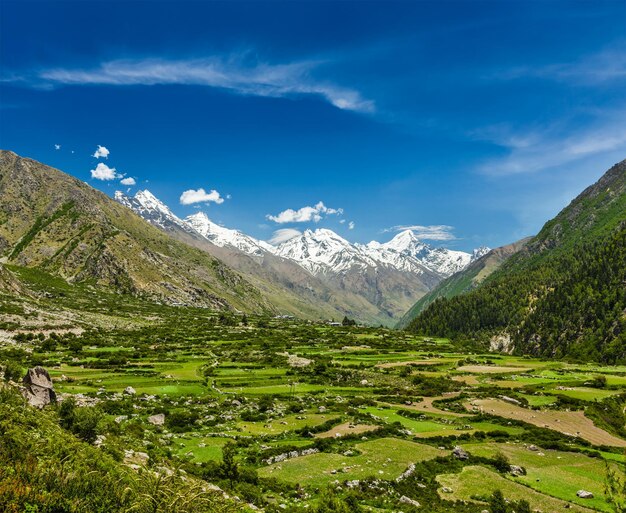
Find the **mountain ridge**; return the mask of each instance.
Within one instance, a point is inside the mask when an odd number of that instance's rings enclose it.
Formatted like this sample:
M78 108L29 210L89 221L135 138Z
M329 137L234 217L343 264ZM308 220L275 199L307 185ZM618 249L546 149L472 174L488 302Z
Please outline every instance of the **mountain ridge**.
M408 329L419 333L457 338L477 338L517 352L550 357L570 356L581 359L611 362L626 361L626 159L612 166L595 184L588 187L541 229L539 233L472 291L448 299L438 298L408 325Z

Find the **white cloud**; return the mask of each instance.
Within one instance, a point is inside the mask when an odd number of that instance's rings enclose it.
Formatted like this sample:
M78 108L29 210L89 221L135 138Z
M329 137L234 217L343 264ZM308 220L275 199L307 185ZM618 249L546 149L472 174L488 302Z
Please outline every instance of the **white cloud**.
M278 245L301 235L301 233L298 229L287 228L283 229L276 230L273 234L271 238L268 242L273 245Z
M447 225L430 225L426 226L420 225L397 225L382 231L387 232L397 232L411 230L419 239L428 240L447 241L458 240L451 232L455 229L451 226Z
M351 220L348 224L348 226L349 230L353 230L355 227L355 223L352 221Z
M122 86L129 85L162 85L169 84L196 85L226 89L236 94L269 97L284 97L302 95L313 95L321 97L339 109L363 112L371 112L375 109L374 102L366 99L356 90L340 86L327 81L313 78L313 73L322 63L318 61L302 61L283 64L269 64L257 61L251 63L245 55L225 57L217 56L200 59L176 60L153 59L133 60L115 60L102 63L99 67L88 69L52 69L41 72L39 78L43 86L97 84Z
M100 145L99 144L93 156L93 157L98 158L102 157L107 159L110 153L110 152L106 147Z
M200 188L196 190L191 189L183 192L180 197L180 203L183 205L190 205L196 203L201 203L212 202L220 205L225 200L221 197L219 192L215 190L211 190L208 194L203 188Z
M104 180L113 180L121 176L116 173L116 169L108 167L105 163L98 163L95 169L91 170L91 175L93 179Z
M266 218L279 224L305 222L318 222L322 219L324 215L343 215L343 209L338 207L338 209L326 207L322 201L320 201L314 206L306 206L297 210L287 209L274 216L275 215L266 215Z
M124 185L131 186L136 185L136 182L134 178L132 177L126 177L128 178L124 178L119 182Z
M61 145L59 144L54 144L55 150L59 150L61 149Z

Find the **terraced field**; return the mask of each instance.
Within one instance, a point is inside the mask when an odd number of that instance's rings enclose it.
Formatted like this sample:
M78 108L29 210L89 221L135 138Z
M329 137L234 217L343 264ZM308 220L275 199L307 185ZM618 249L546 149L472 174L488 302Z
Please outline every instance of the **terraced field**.
M510 501L527 500L540 511L611 511L605 495L606 467L624 470L626 383L626 368L579 364L494 354L468 354L444 340L432 340L380 328L342 327L267 318L250 319L246 327L234 317L222 323L203 311L191 311L181 320L181 310L162 308L151 325L127 321L124 328L63 335L51 342L35 338L21 357L23 369L37 361L48 369L63 402L76 398L79 412L91 409L100 419L93 434L101 437L101 447L127 464L174 468L215 485L268 513L313 511L322 492L372 512L412 512L405 498L421 502L423 511L479 513L486 508L490 493L499 488ZM525 468L524 475L512 475L510 464ZM469 455L459 459L453 452L457 446ZM578 490L588 491L594 498L578 498ZM0 354L15 354L11 345Z

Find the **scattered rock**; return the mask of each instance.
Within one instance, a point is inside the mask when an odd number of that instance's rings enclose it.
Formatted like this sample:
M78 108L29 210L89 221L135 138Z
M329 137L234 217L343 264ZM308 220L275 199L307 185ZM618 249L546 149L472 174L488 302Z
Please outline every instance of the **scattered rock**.
M42 367L39 366L29 369L23 379L23 387L22 391L23 395L30 405L35 407L42 408L47 405L56 402L57 398L53 388L53 383L47 370Z
M576 495L580 498L585 499L590 499L594 498L594 494L591 492L584 490L579 490Z
M523 467L516 465L510 465L510 474L517 477L521 476L526 475L526 471Z
M157 426L161 426L164 425L165 419L165 414L160 413L162 414L156 414L149 417L148 417L147 421L152 424Z
M421 506L419 502L415 500L403 495L399 500L400 503L406 504L410 505L414 507L419 507Z
M455 446L452 452L453 456L458 459L461 460L465 460L469 459L469 453L468 453L463 449L459 446Z

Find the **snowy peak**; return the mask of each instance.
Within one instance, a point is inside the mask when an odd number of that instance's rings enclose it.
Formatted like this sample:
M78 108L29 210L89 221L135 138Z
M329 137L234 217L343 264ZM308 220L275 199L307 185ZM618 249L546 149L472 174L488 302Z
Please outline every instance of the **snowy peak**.
M264 241L260 241L242 233L240 231L226 228L212 222L204 212L199 212L185 218L185 222L197 232L214 244L221 247L230 246L249 254L261 256L266 252L274 253L274 247Z
M471 260L472 262L476 260L477 260L491 251L491 249L485 246L481 246L478 248L474 249L471 256Z
M127 207L152 224L166 230L171 229L173 224L174 225L188 232L193 231L185 222L174 214L164 203L159 200L148 190L139 190L132 198L120 191L115 191L115 199L120 203Z

